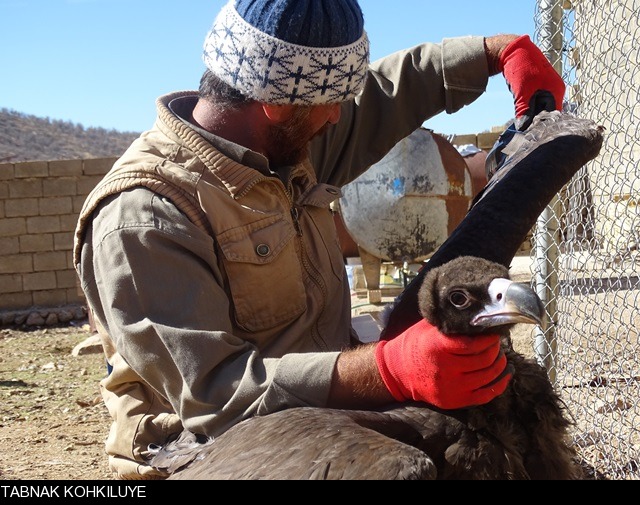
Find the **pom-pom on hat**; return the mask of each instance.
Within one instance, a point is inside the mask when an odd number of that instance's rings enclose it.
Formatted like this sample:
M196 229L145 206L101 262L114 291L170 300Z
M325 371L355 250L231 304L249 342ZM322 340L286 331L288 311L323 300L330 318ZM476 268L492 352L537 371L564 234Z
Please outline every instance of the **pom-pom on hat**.
M203 59L207 67L221 79L248 97L264 103L310 105L337 103L354 98L363 89L369 62L369 43L364 27L363 14L356 0L230 0L221 10L205 40Z

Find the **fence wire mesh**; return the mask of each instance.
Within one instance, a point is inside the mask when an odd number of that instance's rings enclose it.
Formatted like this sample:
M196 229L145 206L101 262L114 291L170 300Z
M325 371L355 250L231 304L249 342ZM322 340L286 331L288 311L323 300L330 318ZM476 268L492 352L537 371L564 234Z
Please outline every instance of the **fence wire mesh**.
M581 169L539 219L532 237L532 278L547 307L549 317L554 323L544 332L537 330L535 350L539 360L544 363L575 420L574 442L587 468L595 479L640 480L640 251L640 176L640 0L538 0L535 15L535 39L568 85L564 108L580 116L592 119L606 128L605 142L599 157Z

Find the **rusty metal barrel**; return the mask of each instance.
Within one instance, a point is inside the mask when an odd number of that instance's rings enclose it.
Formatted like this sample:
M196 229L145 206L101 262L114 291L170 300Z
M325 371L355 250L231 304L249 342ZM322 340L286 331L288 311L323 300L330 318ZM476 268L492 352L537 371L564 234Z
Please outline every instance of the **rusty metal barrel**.
M401 141L380 161L372 166L367 172L343 188L343 195L339 202L340 224L356 245L361 259L370 301L375 303L380 301L380 269L383 261L401 264L415 264L427 260L446 239L467 213L477 188L482 186L484 175L471 172L463 157L453 145L443 137L425 128L419 128Z
M382 159L356 180L343 188L343 195L339 203L340 212L346 229L360 249L383 261L416 263L426 260L442 244L468 211L473 195L473 181L467 164L456 148L443 137L425 128L419 128L400 142Z

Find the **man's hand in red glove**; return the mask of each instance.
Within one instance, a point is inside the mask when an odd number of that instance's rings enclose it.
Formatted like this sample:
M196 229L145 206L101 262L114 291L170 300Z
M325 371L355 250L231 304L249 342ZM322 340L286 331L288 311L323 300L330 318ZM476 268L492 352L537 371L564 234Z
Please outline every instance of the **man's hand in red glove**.
M515 108L516 126L520 130L524 130L530 125L534 116L543 110L551 111L556 110L562 110L564 96L566 87L561 77L552 66L547 58L531 40L527 34L517 38L506 46L499 56L498 70L502 72L514 97Z
M376 346L375 353L376 362L383 381L388 390L397 401L411 400L425 402L442 409L454 409L485 404L504 392L512 376L501 348L498 335L480 336L447 336L423 319L393 339L380 341Z

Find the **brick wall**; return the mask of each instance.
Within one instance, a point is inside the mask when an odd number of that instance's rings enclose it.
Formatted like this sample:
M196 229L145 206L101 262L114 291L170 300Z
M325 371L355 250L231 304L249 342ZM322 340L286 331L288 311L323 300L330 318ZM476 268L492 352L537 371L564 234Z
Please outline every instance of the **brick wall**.
M78 286L77 277L72 261L73 234L80 209L89 192L114 163L115 158L30 162L10 164L0 164L0 323L4 325L24 322L30 316L32 321L76 318L83 313L76 308L84 304L84 298ZM67 310L49 310L55 308Z

